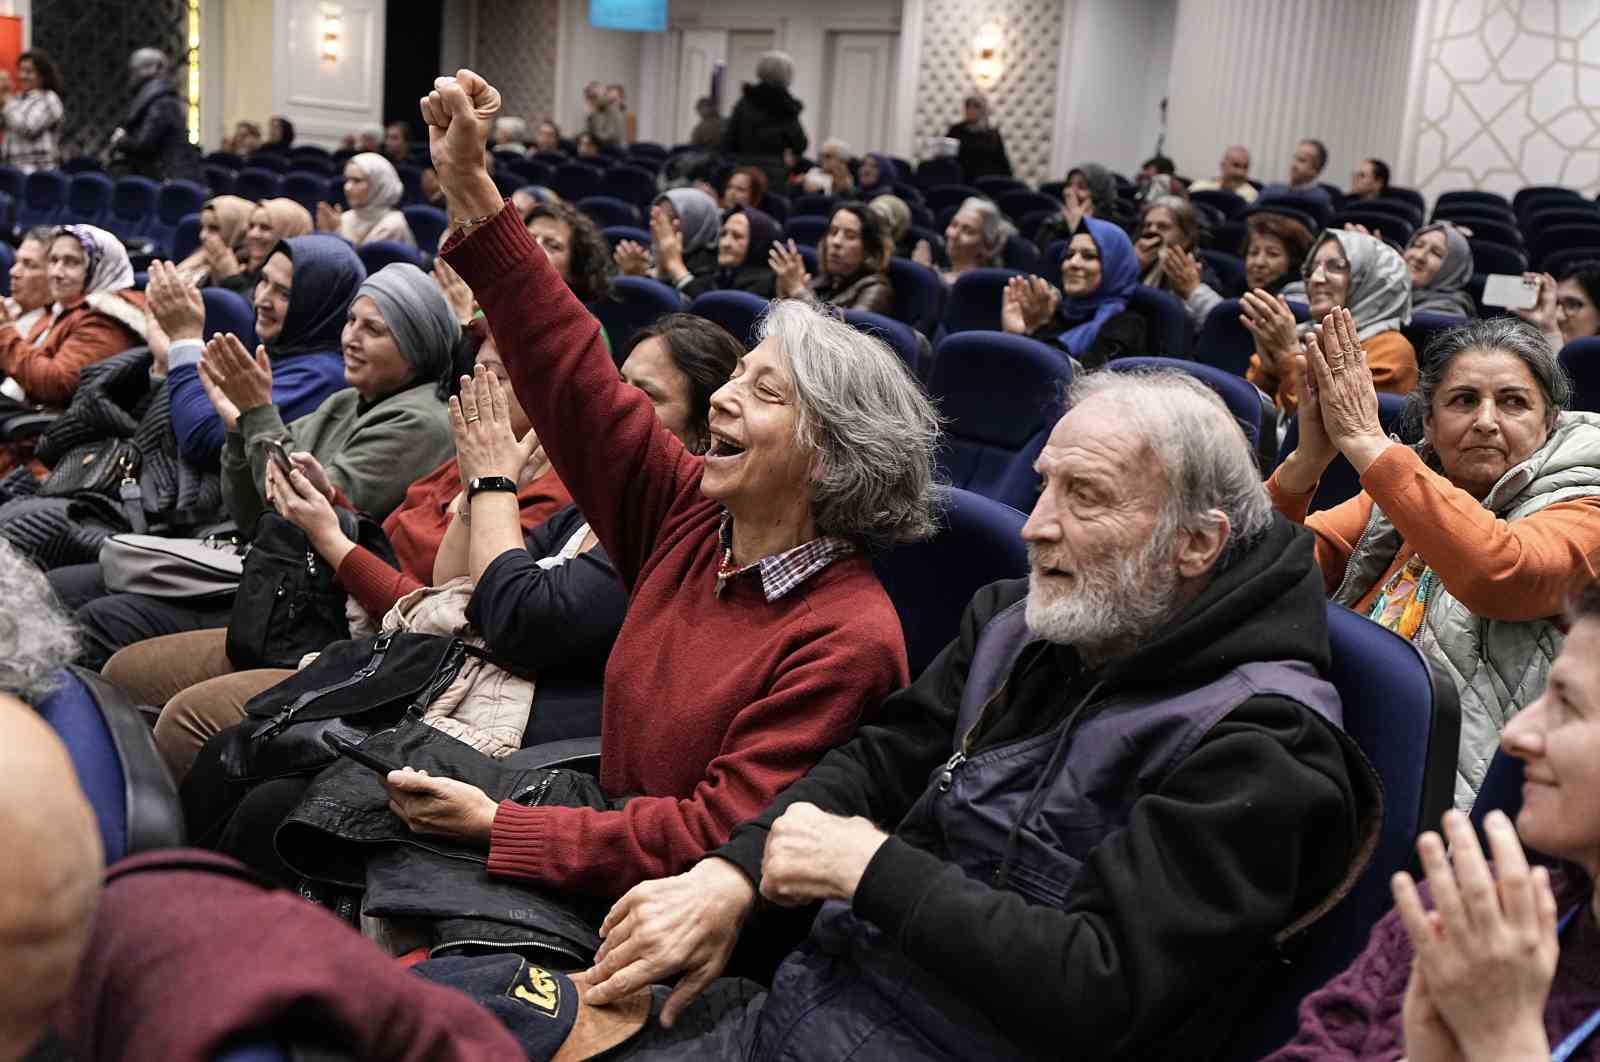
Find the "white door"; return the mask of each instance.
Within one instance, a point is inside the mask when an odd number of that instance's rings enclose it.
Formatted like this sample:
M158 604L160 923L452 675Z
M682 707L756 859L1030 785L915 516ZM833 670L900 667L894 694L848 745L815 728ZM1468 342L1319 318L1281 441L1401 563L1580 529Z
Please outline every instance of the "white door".
M724 116L728 115L739 98L744 83L753 83L756 79L756 67L761 55L775 48L775 39L772 31L733 31L728 34L727 60L728 65L722 102L722 112Z
M838 31L827 34L827 118L823 131L824 138L843 138L856 154L887 149L893 118L898 34L876 32ZM821 149L819 142L812 147L812 154Z
M696 100L709 94L714 70L717 65L726 62L729 37L727 31L683 31L676 80L677 91L673 125L674 135L667 143L676 144L687 143L698 118L694 108Z

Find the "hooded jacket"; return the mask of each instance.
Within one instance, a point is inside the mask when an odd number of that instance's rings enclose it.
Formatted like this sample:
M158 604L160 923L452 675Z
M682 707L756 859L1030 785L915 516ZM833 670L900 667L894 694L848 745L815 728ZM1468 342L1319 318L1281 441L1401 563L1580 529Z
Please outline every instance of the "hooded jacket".
M804 106L782 86L763 82L746 85L726 124L722 145L724 152L735 156L739 163L760 166L767 175L770 187L776 190L784 186L787 170L783 160L784 149L789 149L797 156L803 155L810 141L798 119Z
M200 174L200 158L198 150L188 142L184 109L171 79L158 76L147 80L138 87L121 125L125 135L115 147L125 163L127 173L157 180L192 179Z
M1058 903L1040 903L1021 887L995 888L990 877L974 877L950 855L919 847L913 805L944 781L976 645L992 620L1027 597L1025 579L979 590L964 618L959 636L911 686L889 698L851 742L834 751L717 851L759 884L763 851L772 824L793 803L808 801L831 813L900 824L870 862L853 897L852 916L899 953L908 975L903 998L888 999L852 968L853 952L814 936L780 967L761 1019L758 1057L843 1058L829 1045L834 1031L873 1011L899 1015L898 1034L883 1025L880 1046L914 1026L908 1058L998 1057L987 1051L932 1044L916 1013L929 996L955 994L996 1033L1013 1038L1003 1057L1204 1059L1213 1056L1254 1002L1252 990L1277 962L1273 937L1329 899L1359 860L1360 840L1381 803L1376 779L1349 739L1301 703L1278 695L1249 695L1196 740L1149 788L1141 769L1126 824L1092 843ZM1037 641L1022 650L979 723L964 738L967 759L1028 743L1059 728L1076 707L1079 728L1123 698L1185 694L1244 666L1273 660L1326 673L1330 663L1325 606L1310 537L1278 519L1260 541L1240 552L1172 622L1129 656L1087 673L1071 648ZM782 1023L821 955L827 960L813 1011L787 1029ZM1023 830L1024 843L1071 849L1081 840Z

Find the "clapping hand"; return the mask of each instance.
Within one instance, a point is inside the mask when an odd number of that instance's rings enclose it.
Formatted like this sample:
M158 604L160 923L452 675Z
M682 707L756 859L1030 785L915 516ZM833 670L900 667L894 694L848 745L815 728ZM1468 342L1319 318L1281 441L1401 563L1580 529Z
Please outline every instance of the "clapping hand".
M502 384L486 366L478 365L473 376L461 376L459 395L450 399L450 422L456 446L459 476L463 485L483 476L502 476L511 479L519 478L534 453L541 450L536 434L531 430L519 441L510 427L509 404Z
M664 206L657 204L650 209L650 225L657 268L665 280L676 281L688 271L684 261L683 242L678 222Z
M1182 298L1187 299L1201 283L1201 268L1194 256L1187 250L1171 246L1161 249L1161 268L1168 281L1172 291Z
M1559 955L1556 903L1546 868L1529 868L1511 821L1501 811L1492 812L1484 823L1495 865L1492 873L1467 817L1456 810L1445 814L1444 829L1450 852L1437 833L1425 832L1416 845L1434 904L1432 912L1424 909L1414 879L1403 871L1391 881L1396 907L1415 953L1403 1010L1407 1055L1415 1062L1431 1059L1549 1059L1551 1049L1544 1030L1544 1010Z
M1084 216L1095 217L1092 196L1087 189L1068 186L1063 191L1063 200L1064 210L1070 230L1075 232Z
M1141 274L1149 270L1160 257L1163 246L1163 239L1157 234L1142 235L1135 241L1134 246L1136 257Z
M645 276L651 271L650 251L634 240L621 240L613 253L614 261L622 274L630 276Z
M1385 436L1379 417L1376 391L1364 349L1361 345L1353 319L1348 310L1336 308L1307 337L1304 358L1306 367L1314 378L1315 393L1327 439L1345 455L1360 475L1391 441Z
M912 260L918 264L931 268L935 264L930 243L925 239L920 239L912 250Z
M192 284L186 283L172 262L156 261L149 266L146 296L148 309L170 341L200 340L203 335L205 310L202 294Z
M1059 306L1061 293L1046 280L1034 276L1020 276L1009 279L1002 294L1002 329L1009 333L1029 336L1049 322Z
M206 345L198 370L202 384L229 431L236 430L238 417L245 411L272 404L272 372L271 363L264 346L258 346L256 356L252 359L242 342L231 333L215 335Z
M342 213L341 208L334 204L326 202L319 202L317 206L316 220L317 230L323 233L335 233L339 232Z
M208 233L202 237L201 245L206 257L208 272L213 283L240 273L240 265L234 252L216 233Z
M465 325L472 320L476 307L475 296L464 280L442 257L435 257L433 264L433 278L458 321Z
M1259 288L1242 295L1240 324L1255 338L1256 351L1261 358L1264 370L1274 377L1283 377L1293 365L1292 359L1301 351L1295 316L1284 299Z
M806 271L804 262L793 239L786 242L774 242L769 251L769 265L776 277L776 290L779 297L796 297L804 294L809 289L810 277Z

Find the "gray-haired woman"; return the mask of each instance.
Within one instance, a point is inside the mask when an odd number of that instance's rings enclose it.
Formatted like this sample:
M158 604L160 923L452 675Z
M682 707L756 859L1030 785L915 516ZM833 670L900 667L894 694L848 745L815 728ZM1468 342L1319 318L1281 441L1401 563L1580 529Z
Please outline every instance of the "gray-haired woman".
M950 265L939 271L947 286L953 284L960 275L974 269L1001 265L1006 241L1016 230L991 200L981 197L967 197L949 223L945 232L945 250ZM926 241L920 241L913 252L913 260L930 267L934 264L932 252Z
M1165 195L1153 199L1144 210L1140 236L1134 243L1144 285L1173 293L1183 300L1192 330L1198 332L1208 314L1224 298L1219 292L1220 282L1211 267L1197 257L1200 224L1193 204L1181 196Z
M809 139L798 118L804 106L788 91L794 75L794 62L787 53L775 51L761 55L757 65L757 82L747 83L726 124L722 144L724 153L733 155L739 165L759 166L767 177L769 189L778 190L786 186L790 163L805 153Z
M1430 345L1422 378L1409 400L1421 419L1424 441L1414 449L1390 439L1379 424L1373 379L1351 314L1340 308L1309 337L1299 388L1299 445L1267 482L1277 509L1316 533L1317 555L1329 596L1418 644L1454 681L1460 693L1463 719L1456 789L1457 806L1469 807L1509 718L1540 693L1563 638L1557 621L1570 595L1595 578L1600 562L1600 416L1565 410L1570 387L1547 340L1533 327L1507 317L1481 321L1447 333ZM1310 499L1325 468L1342 453L1360 473L1364 492L1339 506L1307 516Z
M938 434L935 410L899 360L885 345L799 300L776 303L763 321L759 342L711 399L711 451L698 457L659 424L648 399L618 379L596 322L564 286L501 199L483 164L484 108L494 90L464 71L424 100L424 116L435 129L434 160L455 217L481 218L443 253L477 295L501 348L513 387L550 457L630 591L628 613L606 669L600 784L607 794L630 797L620 811L496 804L472 785L410 772L389 776L390 797L409 827L488 847L488 872L613 898L641 880L678 873L696 861L854 730L863 713L909 679L899 620L870 566L867 548L926 536L935 525L932 459Z

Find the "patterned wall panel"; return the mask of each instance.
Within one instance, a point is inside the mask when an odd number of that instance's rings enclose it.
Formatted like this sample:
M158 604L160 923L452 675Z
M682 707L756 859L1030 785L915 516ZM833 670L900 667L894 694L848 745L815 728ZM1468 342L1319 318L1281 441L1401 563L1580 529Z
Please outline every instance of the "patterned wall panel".
M123 3L107 3L94 0L49 0L33 4L32 46L50 54L60 67L64 84L65 127L62 147L64 156L95 153L102 149L122 117L130 97L127 85L127 64L130 54L139 47L152 46L160 48L177 63L186 55L188 0L141 0ZM187 99L187 67L175 70L180 95Z
M989 100L991 112L1004 137L1014 171L1019 178L1035 182L1047 180L1054 120L1063 0L925 0L914 126L917 144L926 136L942 136L950 125L961 120L963 98L975 90L971 75L974 37L982 27L992 22L1002 27L1004 72L995 87L983 93Z
M1429 198L1454 188L1479 188L1509 194L1529 184L1562 184L1594 195L1600 188L1600 44L1600 3L1584 0L1436 0L1425 45L1422 89L1411 127L1412 180Z
M476 53L480 71L503 92L503 113L526 118L531 127L555 110L557 51L560 34L560 0L480 0L478 5Z

